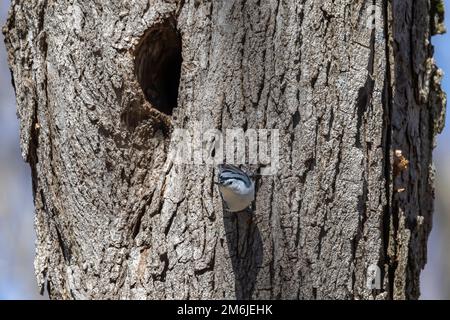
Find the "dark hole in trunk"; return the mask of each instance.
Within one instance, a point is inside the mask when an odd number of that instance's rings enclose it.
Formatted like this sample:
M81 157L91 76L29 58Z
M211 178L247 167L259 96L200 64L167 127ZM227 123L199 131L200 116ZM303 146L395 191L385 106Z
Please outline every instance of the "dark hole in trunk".
M175 21L169 20L151 28L144 36L136 51L135 64L135 73L146 98L153 107L166 114L171 115L173 110L177 105L178 92L180 77L182 59L181 50L181 37L175 26Z

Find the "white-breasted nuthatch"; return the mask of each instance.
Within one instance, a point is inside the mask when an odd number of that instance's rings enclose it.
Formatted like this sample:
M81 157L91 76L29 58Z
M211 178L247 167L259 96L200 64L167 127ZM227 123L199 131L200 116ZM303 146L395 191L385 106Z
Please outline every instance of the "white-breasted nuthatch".
M222 199L224 201L226 209L230 212L238 212L247 209L255 198L255 182L243 171L234 165L225 164L219 165L218 182L217 182Z

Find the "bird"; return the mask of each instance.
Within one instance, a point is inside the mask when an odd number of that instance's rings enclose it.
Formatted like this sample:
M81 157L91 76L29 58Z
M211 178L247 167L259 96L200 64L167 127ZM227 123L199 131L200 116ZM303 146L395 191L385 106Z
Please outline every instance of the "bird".
M218 185L219 191L226 208L228 212L238 212L243 211L249 208L255 198L255 183L246 173L236 166L228 164L219 164L218 181L216 184Z

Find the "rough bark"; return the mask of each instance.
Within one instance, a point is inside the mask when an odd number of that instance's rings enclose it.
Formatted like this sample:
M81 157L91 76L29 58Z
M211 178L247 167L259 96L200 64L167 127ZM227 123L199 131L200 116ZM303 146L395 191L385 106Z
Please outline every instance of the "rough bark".
M165 299L179 298L298 299L407 299L419 297L419 274L426 261L426 243L431 227L433 204L432 152L435 135L442 129L445 97L440 88L441 73L432 61L431 33L443 32L441 1L285 0L171 0L161 1L41 0L25 1L13 0L4 32L17 99L23 157L31 164L36 212L37 250L35 265L39 287L47 289L51 298L132 298ZM173 128L190 128L199 123L202 128L263 128L280 130L280 169L276 175L259 178L253 222L248 224L245 216L225 213L214 182L215 169L209 166L170 164L167 156ZM168 79L159 72L168 66L157 50L183 55L176 109L161 94L177 72L172 70ZM374 263L381 268L382 288L374 291L366 287L367 268ZM382 14L376 28L367 28L367 8L374 4ZM395 170L397 148L410 161L407 170Z

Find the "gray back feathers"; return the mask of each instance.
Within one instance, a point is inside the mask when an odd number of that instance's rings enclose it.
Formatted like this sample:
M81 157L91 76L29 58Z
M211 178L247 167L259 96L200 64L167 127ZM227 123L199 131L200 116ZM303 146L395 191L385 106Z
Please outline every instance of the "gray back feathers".
M219 165L219 172L218 179L220 184L222 184L226 181L230 179L240 180L244 183L246 187L250 187L252 184L252 182L248 175L242 170L236 166L228 164L221 164L223 165Z

